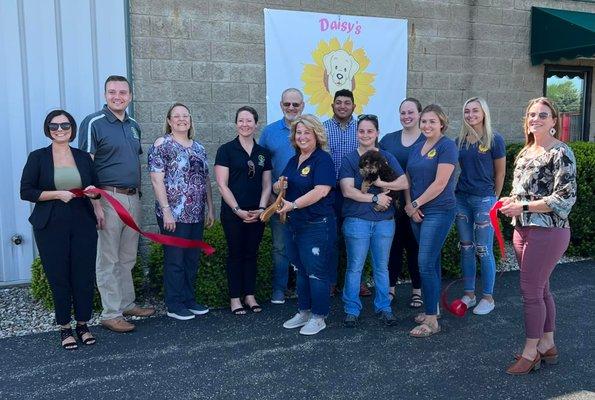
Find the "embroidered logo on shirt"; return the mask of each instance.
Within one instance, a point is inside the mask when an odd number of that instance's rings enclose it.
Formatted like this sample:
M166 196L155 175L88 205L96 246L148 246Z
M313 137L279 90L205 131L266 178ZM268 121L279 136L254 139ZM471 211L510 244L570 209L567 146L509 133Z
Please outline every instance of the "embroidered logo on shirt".
M430 159L434 158L436 155L437 154L436 149L434 149L430 150L427 154L427 158Z
M131 127L131 131L134 139L140 140L140 136L138 131L135 127Z
M264 167L265 160L265 156L261 154L261 155L258 156L258 164L260 167Z
M310 166L308 166L304 167L301 171L301 175L302 177L306 177L309 173L311 169L310 170Z
M486 153L488 151L488 147L486 145L482 144L480 144L478 148L479 152L482 153Z

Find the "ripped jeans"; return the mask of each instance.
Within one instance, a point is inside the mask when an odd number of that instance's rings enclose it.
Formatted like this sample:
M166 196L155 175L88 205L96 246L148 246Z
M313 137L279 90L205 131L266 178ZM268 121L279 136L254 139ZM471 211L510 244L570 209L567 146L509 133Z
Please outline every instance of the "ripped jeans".
M335 216L324 217L311 221L292 221L291 216L288 216L285 243L286 254L296 271L296 278L298 301L298 307L300 311L310 310L316 316L324 317L328 315L330 307L330 282L334 265L331 261L337 233Z
M489 211L496 201L496 196L479 196L457 193L457 211L455 220L460 240L461 269L463 273L464 289L467 293L475 291L476 269L476 255L480 260L483 295L493 295L496 271L496 265L493 250L494 231L489 218Z

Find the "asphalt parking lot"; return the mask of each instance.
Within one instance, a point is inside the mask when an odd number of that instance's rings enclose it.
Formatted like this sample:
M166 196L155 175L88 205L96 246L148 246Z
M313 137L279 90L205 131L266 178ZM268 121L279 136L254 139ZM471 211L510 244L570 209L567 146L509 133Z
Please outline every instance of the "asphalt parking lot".
M441 321L443 332L422 340L408 337L415 311L406 307L410 288L400 285L394 309L399 320L396 326L386 327L373 314L370 297L366 299L360 325L351 329L342 326L343 314L340 299L333 299L333 309L327 321L328 328L313 337L300 336L297 331L282 328L282 322L295 313L295 299L280 305L265 304L262 314L234 316L227 310L215 310L204 316L190 321L177 321L167 317L152 318L137 322L137 331L120 335L95 326L97 345L67 353L59 347L58 332L0 339L0 399L167 399L302 399L306 398L349 399L595 399L595 353L593 339L595 328L595 262L588 261L558 265L550 282L558 308L557 343L560 353L560 363L521 377L505 375L504 370L523 343L522 305L518 289L518 272L509 272L497 277L495 296L497 309L487 316L476 316L470 313L462 319L446 314ZM449 296L453 297L462 289L459 281L451 289Z

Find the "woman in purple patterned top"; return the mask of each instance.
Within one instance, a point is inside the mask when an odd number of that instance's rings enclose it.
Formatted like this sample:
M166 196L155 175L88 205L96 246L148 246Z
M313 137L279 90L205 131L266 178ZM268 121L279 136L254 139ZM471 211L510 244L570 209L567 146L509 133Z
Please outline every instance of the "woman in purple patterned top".
M155 211L160 230L164 234L195 240L202 240L204 226L211 227L214 221L214 212L207 157L204 147L194 140L194 130L189 109L181 103L175 103L168 111L165 124L165 135L157 139L148 152L148 166L155 195ZM197 248L189 249L164 245L164 263L163 274L167 315L178 320L188 320L210 311L207 307L196 303L194 289L198 269L200 252Z

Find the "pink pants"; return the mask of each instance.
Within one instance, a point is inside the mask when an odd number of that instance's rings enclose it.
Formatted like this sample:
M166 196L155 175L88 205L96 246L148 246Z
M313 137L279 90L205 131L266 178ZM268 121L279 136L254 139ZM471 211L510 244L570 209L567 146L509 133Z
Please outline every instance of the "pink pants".
M549 278L556 264L562 256L567 248L570 240L570 228L516 227L513 236L513 245L520 268L520 285L523 302L526 338L537 339L542 338L544 332L554 332L556 311L554 300L549 288Z

